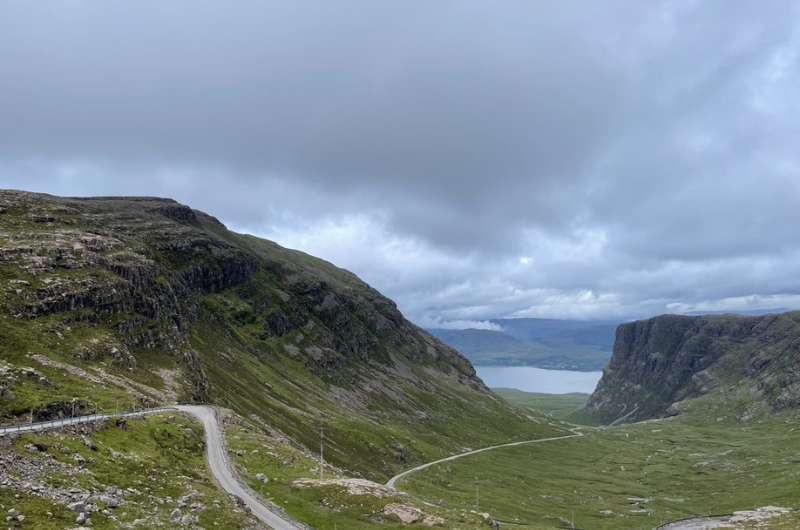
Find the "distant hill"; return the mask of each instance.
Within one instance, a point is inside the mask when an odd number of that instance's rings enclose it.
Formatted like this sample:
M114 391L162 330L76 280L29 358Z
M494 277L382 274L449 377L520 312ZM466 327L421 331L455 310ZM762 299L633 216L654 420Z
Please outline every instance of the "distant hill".
M586 321L528 318L496 319L490 321L500 327L502 331L474 329L457 330L443 329L429 329L428 331L447 344L461 352L477 365L532 366L543 368L591 371L602 369L611 356L617 323L606 321Z

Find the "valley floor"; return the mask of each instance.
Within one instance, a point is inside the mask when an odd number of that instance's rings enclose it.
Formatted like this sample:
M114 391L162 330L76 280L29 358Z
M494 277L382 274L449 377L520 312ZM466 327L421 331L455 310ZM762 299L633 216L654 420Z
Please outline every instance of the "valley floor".
M492 519L514 528L541 529L569 528L598 530L653 529L663 524L694 517L714 516L771 505L785 507L792 511L766 520L742 520L732 528L784 530L799 528L800 504L800 425L797 415L780 415L742 425L724 418L689 416L609 428L584 428L585 436L499 448L436 464L403 478L396 491L359 478L358 474L326 464L323 481L319 481L319 456L279 435L268 435L268 428L226 411L220 414L230 458L244 481L263 498L276 504L293 517L317 529L394 530L432 525L453 530L484 530ZM10 520L10 528L65 528L73 526L81 508L68 508L81 499L95 528L145 528L149 526L255 528L260 525L215 486L204 464L203 429L197 422L181 414L167 413L142 419L129 419L118 426L112 421L55 431L17 435L3 438L0 502L4 512L23 516L22 521ZM669 529L706 528L695 521Z
M557 443L514 447L432 467L408 478L403 487L415 496L436 505L490 512L497 520L511 522L518 528L544 529L555 528L614 529L650 529L665 523L694 516L721 514L768 505L782 506L794 509L800 507L800 426L796 417L784 416L744 425L687 418L663 420L605 429L595 429L587 436L562 440ZM769 523L778 525L796 514Z

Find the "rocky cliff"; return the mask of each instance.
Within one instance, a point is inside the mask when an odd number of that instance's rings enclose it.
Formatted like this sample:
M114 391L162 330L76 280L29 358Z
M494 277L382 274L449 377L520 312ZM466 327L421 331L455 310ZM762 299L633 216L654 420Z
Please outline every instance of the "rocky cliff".
M709 396L702 404L707 407L720 405L736 413L739 419L748 419L762 412L775 412L800 406L800 311L782 314L757 317L721 316L687 316L665 315L650 319L623 324L618 328L612 357L597 388L587 404L587 411L600 420L608 422L621 418L631 421L672 415L691 408L695 398Z
M168 199L139 197L65 198L15 191L0 191L0 346L6 374L18 374L0 380L0 416L9 421L32 410L38 418L134 400L147 404L188 399L225 405L300 443L313 446L323 427L331 441L330 459L372 475L387 473L410 462L466 445L529 434L536 426L490 393L465 358L404 318L393 303L351 273L319 259L261 239L228 231L217 219ZM18 376L30 367L37 377Z

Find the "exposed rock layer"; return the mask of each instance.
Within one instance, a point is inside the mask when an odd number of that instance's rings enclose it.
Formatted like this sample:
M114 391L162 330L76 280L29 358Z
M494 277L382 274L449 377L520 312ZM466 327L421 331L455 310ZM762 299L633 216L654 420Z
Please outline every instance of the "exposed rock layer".
M194 396L202 400L209 391L196 355L187 344L187 332L197 319L200 296L242 285L242 294L253 301L255 310L240 317L263 325L261 339L280 337L297 330L314 328L315 348L300 350L307 364L324 376L357 362L393 363L392 354L400 354L413 362L433 365L447 373L454 369L463 382L479 390L485 389L470 364L458 353L404 319L393 303L346 271L319 260L280 248L274 244L230 232L214 218L171 200L145 197L76 199L5 190L0 193L0 266L17 268L22 277L9 285L12 296L10 308L18 318L34 318L68 312L76 319L113 321L127 348L161 348L176 352L196 376ZM279 296L263 291L254 278L282 286ZM303 268L302 259L312 262ZM284 260L280 254L296 258ZM269 256L263 249L272 247Z
M800 312L757 317L723 316L687 316L667 315L621 325L618 329L612 358L587 406L587 410L607 422L623 417L628 421L659 417L679 413L683 401L712 393L728 392L731 397L731 405L744 409L762 406L774 412L800 406Z

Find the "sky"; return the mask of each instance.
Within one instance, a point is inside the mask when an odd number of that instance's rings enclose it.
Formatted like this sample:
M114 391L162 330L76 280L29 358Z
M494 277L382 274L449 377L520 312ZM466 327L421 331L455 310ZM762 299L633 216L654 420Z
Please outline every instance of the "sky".
M262 236L321 257L350 270L398 302L405 315L423 326L492 328L489 319L503 316L626 320L668 312L727 311L800 307L800 49L800 3L788 1L743 2L705 1L502 2L240 1L235 3L177 0L27 2L6 0L0 4L0 187L73 195L164 195L215 215L233 229Z

